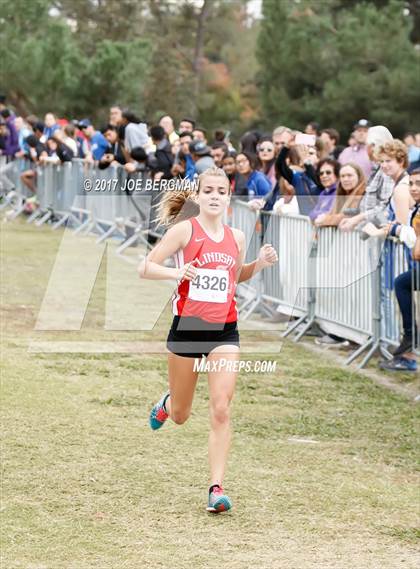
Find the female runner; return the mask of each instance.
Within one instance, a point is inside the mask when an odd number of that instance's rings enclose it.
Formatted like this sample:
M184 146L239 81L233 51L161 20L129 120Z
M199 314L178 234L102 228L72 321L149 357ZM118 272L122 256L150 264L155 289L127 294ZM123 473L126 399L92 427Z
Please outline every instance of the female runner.
M245 251L245 237L242 231L224 225L222 220L230 202L230 187L228 178L223 170L212 166L199 177L198 191L167 192L161 204L161 220L167 224L176 221L139 267L140 277L150 279L177 279L178 285L172 300L174 319L167 339L169 390L153 408L150 415L151 429L159 429L169 417L177 424L183 424L190 415L198 374L194 367L195 358L200 358L205 355L213 371L208 372L210 419L209 451L210 483L207 511L217 513L232 508L231 500L224 493L222 486L231 437L230 422L230 404L233 396L237 374L234 363L239 360L239 341L236 305L234 297L237 283L249 279L257 272L277 262L277 254L271 245L266 244L261 248L258 259L243 266ZM174 254L177 268L163 267L164 261Z

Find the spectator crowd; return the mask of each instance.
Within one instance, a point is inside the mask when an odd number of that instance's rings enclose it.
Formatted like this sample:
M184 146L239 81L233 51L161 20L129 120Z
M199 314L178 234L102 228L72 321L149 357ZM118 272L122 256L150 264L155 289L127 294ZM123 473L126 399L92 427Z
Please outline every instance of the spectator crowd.
M35 116L18 116L7 106L5 97L0 95L0 153L9 161L25 157L32 165L21 174L22 182L36 196L37 166L46 163L61 163L78 159L97 164L101 170L113 165L121 165L128 173L143 172L155 180L181 178L192 180L211 166L221 167L229 178L232 194L247 202L250 208L280 215L297 214L308 216L315 227L336 226L343 232L358 231L363 239L388 234L401 239L406 246L414 250L414 259L419 260L420 218L420 133L407 132L402 140L396 139L384 125L372 125L365 117L356 121L350 134L345 138L333 127L322 128L315 122L308 123L302 133L284 125L274 127L271 132L249 131L242 135L236 148L232 143L229 131L221 128L209 133L189 117L182 117L176 125L172 117L165 115L155 124L149 125L129 110L116 105L111 107L107 124L99 129L87 118L76 120L59 119L52 113L47 113L42 120ZM407 315L407 278L404 282L405 289L396 291L404 322L404 339L388 369L411 369L415 362L412 352L412 321ZM319 342L326 345L343 345L346 340L326 334Z

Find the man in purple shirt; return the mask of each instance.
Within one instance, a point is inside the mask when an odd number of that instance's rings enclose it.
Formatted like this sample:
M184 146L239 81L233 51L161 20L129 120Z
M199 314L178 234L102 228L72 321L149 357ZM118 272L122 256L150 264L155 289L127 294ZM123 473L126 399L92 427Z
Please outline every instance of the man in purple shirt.
M4 149L2 153L8 157L9 159L13 159L20 148L19 145L18 134L14 122L14 118L11 113L9 109L3 109L0 113L4 120L6 124L7 129L5 138L4 143Z
M345 148L340 155L338 159L341 165L344 165L350 163L354 163L360 166L365 175L366 179L368 179L371 173L372 165L367 152L366 143L368 130L371 125L366 119L360 119L354 126L354 130L353 134L356 141L356 145Z

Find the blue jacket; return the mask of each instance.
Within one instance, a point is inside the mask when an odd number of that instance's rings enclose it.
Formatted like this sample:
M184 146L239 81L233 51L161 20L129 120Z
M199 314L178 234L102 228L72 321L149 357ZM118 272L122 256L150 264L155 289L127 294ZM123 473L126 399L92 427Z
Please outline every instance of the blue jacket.
M45 136L46 140L48 140L48 138L52 137L55 131L60 129L60 126L57 124L55 124L50 127L44 127L43 135Z
M194 160L192 158L190 154L187 154L185 157L186 166L185 177L190 180L194 180L194 179L196 172Z
M92 154L94 160L100 160L107 151L108 153L110 146L108 142L101 132L97 131L93 135L90 140L90 146Z
M264 196L270 192L272 188L270 180L260 171L254 170L250 175L247 181L248 194L250 197L259 196Z

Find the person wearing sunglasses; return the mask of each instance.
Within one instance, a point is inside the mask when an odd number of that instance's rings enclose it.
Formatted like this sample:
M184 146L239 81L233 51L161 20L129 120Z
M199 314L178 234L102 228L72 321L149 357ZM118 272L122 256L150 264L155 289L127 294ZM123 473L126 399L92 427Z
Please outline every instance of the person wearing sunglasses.
M258 170L262 172L270 181L273 188L277 181L276 177L275 168L275 149L271 137L263 137L260 141L257 146Z
M317 169L317 174L321 185L323 189L319 195L316 205L309 214L309 216L314 223L319 216L327 213L332 209L335 199L339 174L340 164L335 160L329 158L325 158L319 162Z

